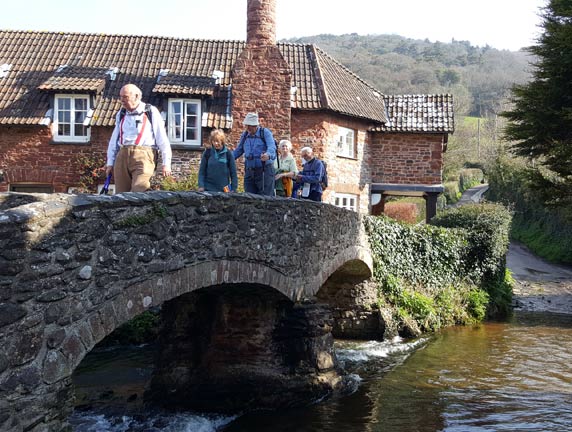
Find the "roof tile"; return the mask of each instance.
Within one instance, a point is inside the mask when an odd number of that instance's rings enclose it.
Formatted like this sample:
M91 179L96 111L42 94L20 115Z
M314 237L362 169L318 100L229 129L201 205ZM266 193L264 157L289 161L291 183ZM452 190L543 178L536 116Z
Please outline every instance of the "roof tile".
M375 128L372 130L386 132L430 133L450 133L454 132L454 121L453 96L449 94L444 94L440 95L396 95L384 97L389 121L383 125Z

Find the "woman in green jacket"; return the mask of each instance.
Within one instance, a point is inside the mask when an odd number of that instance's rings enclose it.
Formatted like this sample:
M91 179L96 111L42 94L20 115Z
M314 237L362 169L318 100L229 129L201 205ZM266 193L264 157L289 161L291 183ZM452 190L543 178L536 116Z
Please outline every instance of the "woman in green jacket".
M292 145L290 141L286 140L281 140L278 146L278 155L274 163L275 173L276 171L275 180L275 186L276 196L287 197L291 197L292 191L292 180L298 172L296 163L291 153Z
M237 173L235 161L233 154L225 145L226 137L222 130L216 129L211 132L209 139L211 146L204 151L201 160L199 170L198 181L199 191L227 192L232 191L236 191L238 184Z

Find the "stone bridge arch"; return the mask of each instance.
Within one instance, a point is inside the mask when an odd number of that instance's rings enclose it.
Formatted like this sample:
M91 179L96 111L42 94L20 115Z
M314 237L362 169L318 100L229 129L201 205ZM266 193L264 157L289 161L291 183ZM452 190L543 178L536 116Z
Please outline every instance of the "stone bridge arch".
M149 308L205 287L229 284L253 284L270 287L295 303L314 296L329 277L341 268L356 267L371 275L372 261L359 214L318 203L241 195L194 193L149 192L124 194L115 196L25 195L12 194L10 202L29 202L0 210L0 301L0 401L1 426L7 430L57 430L68 415L70 375L88 351L119 326Z

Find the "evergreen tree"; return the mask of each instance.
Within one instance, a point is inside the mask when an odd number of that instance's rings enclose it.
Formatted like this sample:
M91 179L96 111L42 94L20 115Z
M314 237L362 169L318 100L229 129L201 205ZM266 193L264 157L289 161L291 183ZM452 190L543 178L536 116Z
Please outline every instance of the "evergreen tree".
M505 130L505 138L515 142L512 147L515 153L535 161L537 169L531 171L532 184L542 191L547 204L566 205L572 204L572 0L551 0L542 11L542 32L536 45L527 49L538 58L533 65L533 79L529 83L512 87L514 108L502 115L508 119L508 124Z

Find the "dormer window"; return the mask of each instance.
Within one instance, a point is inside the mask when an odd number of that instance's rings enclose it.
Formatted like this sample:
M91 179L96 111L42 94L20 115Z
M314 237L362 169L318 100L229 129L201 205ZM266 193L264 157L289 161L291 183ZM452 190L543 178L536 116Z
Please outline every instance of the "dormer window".
M56 94L54 104L54 115L52 127L54 142L65 142L84 143L89 142L90 136L90 129L84 123L90 110L90 97L87 95Z
M180 144L188 146L194 146L199 147L201 144L201 101L196 99L169 99L168 122L168 133L171 144Z

